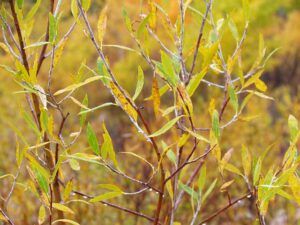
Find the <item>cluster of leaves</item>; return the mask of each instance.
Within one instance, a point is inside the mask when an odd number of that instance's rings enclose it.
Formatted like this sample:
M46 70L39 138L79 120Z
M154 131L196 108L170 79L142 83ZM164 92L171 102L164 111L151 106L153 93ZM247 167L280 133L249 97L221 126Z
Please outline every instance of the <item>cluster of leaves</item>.
M240 151L236 154L231 146L224 146L222 138L228 127L234 126L238 120L252 120L244 116L245 109L255 96L267 100L273 99L265 94L268 85L261 79L266 64L275 51L267 52L262 34L259 36L258 53L251 66L244 66L242 52L250 21L250 6L247 0L241 1L243 14L243 31L239 29L230 15L215 21L212 0L204 1L201 12L193 7L193 1L178 1L178 13L174 22L165 9L155 1L150 0L146 3L147 13L133 21L126 10L123 11L124 23L136 47L129 47L121 45L105 45L105 35L107 28L109 3L99 12L96 36L87 15L92 3L88 0L72 0L70 11L74 18L69 30L62 36L60 32L63 2L50 3L47 28L44 41L33 41L34 19L42 3L38 0L28 11L22 0L14 1L1 2L1 20L4 42L0 44L14 62L14 66L0 65L11 75L10 78L20 87L17 93L25 95L27 103L23 117L34 137L30 142L16 125L8 123L17 135L16 152L16 160L18 171L15 175L5 174L0 179L13 178L13 182L6 195L2 198L0 219L14 225L15 218L10 216L9 203L17 186L33 195L39 204L37 220L39 224L77 224L78 213L70 205L75 202L92 207L91 203L99 203L133 215L154 224L181 224L181 218L177 218L178 210L185 202L184 194L188 194L191 210L187 219L189 224L203 224L212 220L242 201L248 201L253 208L252 220L264 225L269 206L276 197L280 196L300 204L300 180L297 174L299 159L297 152L297 144L300 133L297 119L290 114L288 121L290 133L290 144L280 164L274 165L265 170L263 163L273 144L255 158L246 145L240 146ZM74 82L55 91L52 83L61 78L53 76L63 57L65 46L76 26L79 26L93 45L98 58L92 67L82 62ZM144 150L136 153L115 148L117 140L121 134L113 138L107 125L113 116L102 122L102 128L96 129L88 120L87 115L95 115L102 109L112 106L119 108L129 121L131 135L136 136ZM111 47L137 54L146 64L137 67L136 89L132 95L121 85L108 59L104 53L104 47ZM69 179L70 170L80 173L83 162L106 169L106 176L113 174L127 181L138 191L127 190L125 185L121 188L118 181L96 185L101 194L90 194L74 185L76 178ZM102 103L95 107L89 107L88 93L79 101L75 92L85 92L83 88L98 81L111 95L113 101ZM137 198L142 195L146 195L150 204L145 208L147 214L118 205L106 200L123 197ZM125 160L121 160L121 154L135 157L142 168L149 171L142 177L132 177L127 169ZM199 28L191 45L186 43L187 36L186 21L192 18L189 11L198 12L203 17L197 23ZM196 101L201 92L201 85L206 85L210 89L217 89L223 95L209 95L208 105L205 112L200 113ZM217 208L210 214L206 212L205 204L212 195L217 193L217 187L221 194L226 193L228 201L224 207ZM72 101L79 109L73 116L78 124L67 130L66 126L70 113L65 109L67 101ZM223 39L229 32L233 39L236 48L225 57ZM233 199L229 190L237 182L242 183L244 194ZM160 57L156 57L151 48L145 45L151 38L159 46ZM163 30L168 39L168 44L159 36L158 30ZM151 91L150 96L142 99L142 95L148 87ZM234 155L240 158L242 163L229 162ZM48 59L46 74L40 72L42 67ZM212 174L208 172L208 168L217 168ZM220 77L221 83L216 82L215 75ZM157 198L150 195L152 190L157 194ZM19 181L21 174L25 178L25 182ZM145 109L139 105L144 101ZM97 134L102 130L102 138ZM82 145L89 147L82 150Z

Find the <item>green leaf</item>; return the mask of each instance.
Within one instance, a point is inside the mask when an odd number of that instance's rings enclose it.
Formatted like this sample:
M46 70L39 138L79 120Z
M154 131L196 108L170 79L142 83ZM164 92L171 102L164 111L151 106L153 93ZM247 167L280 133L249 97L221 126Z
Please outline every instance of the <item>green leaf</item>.
M55 43L58 31L58 21L52 13L49 13L49 41L52 45L53 44Z
M187 91L190 97L192 96L198 87L201 82L202 78L203 79L207 72L207 69L205 69L203 70L199 73L193 76L190 82L187 87Z
M198 180L198 187L200 192L202 192L205 184L206 178L206 165L204 164L201 169L200 172L200 174Z
M101 79L101 80L105 86L109 86L111 79L106 67L105 66L103 61L99 58L98 57L97 64L97 70L100 76L102 76Z
M256 163L255 168L254 166L253 177L253 183L255 186L258 182L260 176L262 164L262 160L263 159L259 158Z
M24 1L25 0L16 0L17 5L19 9L22 9Z
M288 121L289 131L290 129L291 140L293 141L296 137L298 133L299 129L298 121L293 115L289 115Z
M212 130L216 138L219 139L221 135L220 127L219 122L219 115L217 110L214 110L212 116Z
M98 142L97 137L91 125L89 124L91 123L88 123L87 128L87 133L86 131L88 142L89 144L95 154L98 155L100 154L100 151Z
M39 185L44 192L45 193L47 194L49 191L49 186L48 182L46 178L41 172L41 171L37 169L39 168L33 166L32 169L36 179Z
M136 88L134 96L133 95L133 100L136 100L137 96L138 97L142 90L144 83L144 73L141 67L139 65L138 70L138 79Z
M86 11L88 11L90 7L91 3L91 0L81 0L82 6L82 8Z
M180 181L179 182L179 188L183 190L192 197L196 200L197 200L199 196L200 195L196 192L190 187L184 184Z
M234 108L236 113L238 112L238 100L237 95L233 86L232 85L231 83L228 88L230 100L230 102Z
M165 52L161 51L161 66L162 66L161 70L162 74L165 78L172 86L176 87L179 81L179 79L175 71L174 66L176 64Z
M228 24L229 28L232 34L236 41L240 40L239 39L239 33L236 25L234 21L230 18L229 17Z
M123 9L122 14L125 21L126 26L129 31L132 32L133 28L132 30L132 24L127 12L125 9Z
M122 195L122 192L109 192L98 196L91 199L91 200L89 201L93 203L102 201L114 198L119 196Z
M176 123L182 116L178 116L180 117L177 117L173 119L168 122L161 128L152 134L148 136L150 137L155 137L159 136L163 134L173 127Z
M37 11L40 5L41 1L42 0L37 0L35 4L33 5L28 13L25 18L25 22L28 22L33 18Z
M202 198L202 203L205 202L206 198L208 197L215 187L216 183L217 183L217 179L215 179L211 184L208 189L205 193Z

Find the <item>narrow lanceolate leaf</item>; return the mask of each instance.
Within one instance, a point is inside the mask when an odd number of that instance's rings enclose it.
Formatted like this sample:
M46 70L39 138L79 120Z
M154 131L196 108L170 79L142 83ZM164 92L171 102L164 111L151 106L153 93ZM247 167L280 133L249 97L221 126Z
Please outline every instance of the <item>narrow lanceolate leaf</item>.
M118 192L123 192L122 189L117 186L113 184L102 184L98 185L99 188L103 188L111 191Z
M98 31L98 40L100 44L101 48L102 47L103 39L104 37L107 24L107 6L105 6L102 10L99 16L97 27Z
M49 13L49 42L53 44L54 44L57 36L58 30L58 21L56 17L51 13Z
M106 157L108 156L110 160L112 160L115 166L117 167L118 165L116 158L115 152L112 140L108 131L105 125L105 123L103 123L103 131L104 131L103 135L103 139L104 141L102 146L101 147L101 155L103 158L104 159L108 158Z
M201 169L200 174L198 180L198 187L200 192L202 192L206 181L206 165L204 164Z
M203 70L199 73L193 76L190 82L187 87L187 91L190 97L192 96L198 87L201 82L202 78L203 79L207 72L207 69L205 69Z
M173 119L168 122L161 128L152 134L148 136L150 137L155 137L159 136L163 134L173 127L182 116L178 116L180 117L177 117Z
M132 96L133 100L137 100L136 99L139 95L141 93L144 83L144 73L141 67L139 65L138 70L138 79L136 88L134 96L133 97Z
M151 29L155 29L156 27L156 23L157 19L156 12L157 10L153 0L149 0L148 3L150 13L149 16L149 24L151 28Z
M242 162L245 176L248 177L249 177L251 170L251 166L252 162L250 153L248 148L243 145L242 148Z
M16 0L17 5L19 9L22 9L24 1L25 0Z
M82 7L85 11L89 11L87 10L89 9L91 4L91 0L81 0L82 6Z
M256 88L260 91L265 92L267 91L267 86L261 79L257 79L254 84L255 84Z
M45 221L46 217L46 211L44 206L42 204L39 209L38 219L38 223L41 224Z
M51 224L62 223L76 225L80 225L80 224L72 220L66 219L61 219L53 221L53 223Z
M253 177L253 184L256 185L259 179L261 170L262 162L261 158L259 158L256 163L255 168L254 166Z
M219 115L217 111L215 110L214 109L212 116L212 130L216 138L219 139L221 135L220 127L219 122Z
M72 0L71 5L71 12L74 18L77 19L78 13L77 0Z
M69 197L72 192L73 186L73 182L71 181L73 180L69 181L66 185L64 189L63 196L63 200L66 202L69 198Z
M228 88L230 100L230 102L234 108L236 113L238 112L238 100L237 95L233 86L232 85L231 83Z
M161 64L159 63L156 65L160 74L174 87L176 87L179 81L179 79L175 71L174 64L175 64L174 60L169 57L166 53L162 51L161 54Z
M156 77L156 76L153 77L152 86L152 90L153 104L154 112L156 117L157 117L161 114L159 114L160 100L160 96L159 92L158 83Z
M229 180L231 181L226 182L221 186L220 190L221 192L226 191L228 187L234 183L234 180Z
M31 20L32 20L38 9L42 0L37 0L35 4L33 5L28 13L25 18L25 21L28 22Z
M74 214L73 210L72 210L68 207L62 204L58 203L54 203L52 204L53 208L54 208L60 211L62 211L68 213Z
M137 121L137 112L129 101L130 101L129 97L127 96L125 97L124 95L119 89L113 82L110 82L110 87L113 94L117 102L121 107L130 117L136 121Z
M65 88L54 93L54 95L59 95L66 92L74 91L80 87L90 83L92 82L100 79L104 77L98 76L94 76L89 78L88 78L84 81L79 83L73 84Z
M166 184L166 188L169 195L172 200L173 200L174 196L174 192L173 191L171 180L168 180ZM168 171L166 171L166 177L169 177L170 176L170 172ZM171 201L172 203L174 202L172 201Z
M238 41L239 39L239 35L237 27L234 21L230 18L229 17L228 24L229 28L235 40Z
M98 196L91 199L90 202L95 203L93 202L98 202L114 198L122 195L122 192L109 192Z
M299 129L298 121L293 115L289 115L288 122L289 129L292 142L295 139L298 133Z
M100 153L99 145L98 142L97 137L91 125L90 124L89 122L87 126L87 131L86 131L88 142L90 146L96 155L99 155Z
M210 141L206 138L201 135L194 132L186 128L186 131L194 137L201 141L203 141L207 143L210 143Z
M206 198L210 195L213 190L214 189L217 182L217 179L215 179L211 184L205 193L202 198L202 202L205 202Z

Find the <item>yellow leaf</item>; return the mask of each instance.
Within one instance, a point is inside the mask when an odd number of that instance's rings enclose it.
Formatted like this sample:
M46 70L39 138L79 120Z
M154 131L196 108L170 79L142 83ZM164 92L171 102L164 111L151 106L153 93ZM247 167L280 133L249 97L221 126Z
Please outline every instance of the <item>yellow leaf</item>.
M149 24L151 28L151 29L155 29L156 27L156 20L157 22L156 16L156 12L157 10L153 0L148 0L148 5L150 13L149 16Z
M136 121L137 121L137 113L136 111L129 101L131 100L129 99L127 95L126 98L116 85L112 82L110 82L110 87L116 100L117 100L119 104L126 113L132 118Z
M97 27L98 31L98 40L100 44L101 48L102 46L103 40L105 33L107 22L107 6L105 6L102 10L99 16Z
M59 222L68 223L74 225L80 225L80 224L72 220L66 219L58 219L60 220L56 220L51 224L61 223Z
M220 190L221 192L226 191L227 188L234 183L234 180L229 180L231 181L226 182L221 186Z
M257 79L255 83L256 88L261 91L264 92L267 90L267 86L266 85L261 79Z
M57 210L69 213L74 214L73 210L72 210L68 207L59 203L54 203L52 204L53 208L57 209Z
M185 87L182 83L180 83L177 88L178 92L178 97L179 101L183 108L186 112L186 114L192 116L193 114L193 105L190 97Z
M159 92L158 83L156 78L154 75L152 83L152 90L153 104L155 116L158 117L160 115L159 111L160 103L160 96Z
M45 221L46 217L46 211L44 206L42 205L41 204L39 211L38 219L38 223L41 224Z
M60 59L64 49L66 43L68 39L67 37L60 45L56 50L54 55L53 66L55 67L57 64L59 60Z
M166 186L168 193L169 194L171 199L173 200L171 201L173 205L173 201L174 195L172 185L171 179L167 181ZM166 177L169 177L170 175L169 171L166 171Z
M243 144L242 149L242 161L244 172L244 174L248 177L250 175L251 169L251 165L252 161L251 160L251 156L249 151L248 148L246 148Z

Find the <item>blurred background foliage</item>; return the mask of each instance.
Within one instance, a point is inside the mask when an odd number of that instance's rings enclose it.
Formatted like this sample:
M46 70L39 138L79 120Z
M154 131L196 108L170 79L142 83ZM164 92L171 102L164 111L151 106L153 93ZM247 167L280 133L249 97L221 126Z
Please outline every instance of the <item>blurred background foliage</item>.
M274 101L253 97L247 108L246 112L238 122L227 128L222 137L222 145L225 151L232 146L237 153L245 143L254 155L258 155L271 144L275 144L265 161L266 167L280 161L289 143L287 121L288 115L292 113L296 118L300 118L300 53L300 0L251 0L251 20L243 50L243 64L250 69L258 51L259 34L263 34L268 53L278 47L278 50L268 62L263 78L269 87L266 94L273 97ZM14 92L21 90L8 76L4 70L0 70L0 163L0 175L14 171L16 142L15 131L16 127L29 140L34 142L35 138L23 117L25 104L24 96ZM62 58L55 70L53 81L53 88L58 90L68 85L75 79L86 77L89 71L81 66L83 61L93 69L98 56L91 43L82 32L85 28L83 24L78 24L67 42ZM144 143L139 136L132 136L128 120L119 109L111 107L87 115L88 119L98 131L104 119L114 141L115 150L120 151L142 152L145 157L151 158L150 145ZM142 0L110 0L108 4L108 22L104 45L120 45L136 48L122 18L122 11L124 7L133 21L140 21L144 10ZM119 81L130 93L134 93L137 77L137 68L140 64L145 70L147 88L143 90L142 97L147 98L151 92L151 76L143 59L137 53L110 47L103 48ZM119 179L101 167L80 162L81 170L77 172L66 166L64 172L69 178L74 177L75 187L88 193L97 193L97 184L115 182L129 190L134 191L134 186L125 180ZM74 215L74 219L81 224L127 224L145 224L145 221L140 221L122 212L98 205L89 206L75 201L72 206L78 213ZM18 186L10 206L10 212L19 224L32 224L36 221L38 201L22 186ZM270 224L274 225L291 224L300 224L300 209L295 203L289 204L283 199L276 199L276 203L269 209ZM215 21L230 16L238 26L240 35L243 31L242 7L240 0L220 1L214 1ZM197 104L196 114L202 115L196 123L205 127L210 125L207 119L210 96L223 96L222 92L218 89L202 84L193 97ZM185 50L195 45L198 28L204 8L201 1L193 1L187 12ZM254 224L249 210L241 203L209 224ZM77 92L75 96L80 101L87 92L89 99L89 107L94 107L108 101L113 101L103 85L98 82L89 85ZM147 206L154 200L153 193L132 198L127 196L116 201L138 211L150 212L154 210ZM138 178L143 178L150 172L149 168L143 165L133 157L121 155L122 165L128 173ZM47 23L47 1L43 0L33 27L32 38L36 40L40 39ZM69 100L63 108L71 114L66 125L66 133L75 132L79 129L78 116L79 107ZM70 10L70 1L63 1L59 35L61 36L67 31L73 20ZM203 217L213 212L226 201L226 195L215 192L204 206ZM176 0L156 0L167 11L174 23L177 19L178 5ZM160 58L159 45L149 36L143 38L143 46L148 49L155 60ZM89 11L89 19L95 27L99 12L107 1L94 0ZM235 49L235 41L229 30L225 30L222 39L225 55ZM187 200L181 207L177 216L182 225L188 219L191 207ZM228 189L232 195L237 195L245 188L243 183L236 182ZM171 50L175 46L169 46L168 36L163 27L158 27L156 31L160 37ZM1 64L11 65L13 59L0 47ZM87 147L86 139L82 138L71 152L84 152ZM0 179L0 193L6 193L9 187L10 179ZM39 80L46 83L48 71L44 65ZM151 103L141 99L139 103L147 110L151 109ZM240 154L235 154L231 160L239 167ZM208 168L208 178L215 169L213 160ZM162 122L153 118L153 128L159 128ZM215 82L220 82L221 78L217 75L212 76ZM25 1L28 9L35 1ZM167 105L168 101L167 95L163 100L163 104ZM25 172L20 179L26 180ZM153 111L147 112L151 116ZM229 109L228 118L231 114Z

